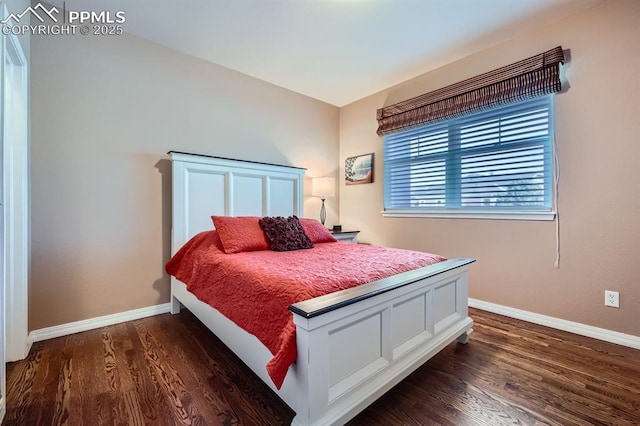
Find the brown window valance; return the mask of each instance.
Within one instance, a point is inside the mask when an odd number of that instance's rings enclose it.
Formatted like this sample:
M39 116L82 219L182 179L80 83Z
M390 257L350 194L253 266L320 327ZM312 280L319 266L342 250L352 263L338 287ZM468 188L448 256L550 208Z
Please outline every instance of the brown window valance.
M434 91L377 110L378 127L377 134L382 135L413 126L452 117L493 106L561 91L559 64L565 62L562 47L558 47L537 55Z

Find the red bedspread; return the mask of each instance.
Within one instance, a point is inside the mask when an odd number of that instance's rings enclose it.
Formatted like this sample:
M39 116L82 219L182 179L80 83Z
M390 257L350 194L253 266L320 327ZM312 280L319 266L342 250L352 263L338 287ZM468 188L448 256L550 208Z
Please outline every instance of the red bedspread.
M266 368L276 387L281 388L289 366L296 360L295 326L288 308L291 304L446 260L441 256L419 252L340 242L316 244L313 249L286 252L260 251L225 254L216 231L207 231L197 235L184 245L166 265L166 271L187 285L187 289L204 302L212 306L245 330L257 337L274 355Z

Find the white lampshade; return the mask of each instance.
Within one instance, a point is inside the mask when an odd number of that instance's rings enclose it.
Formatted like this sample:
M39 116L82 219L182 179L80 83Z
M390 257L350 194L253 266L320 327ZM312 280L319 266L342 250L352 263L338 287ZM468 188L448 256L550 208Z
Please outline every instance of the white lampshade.
M335 178L327 177L321 177L317 178L312 178L312 196L322 198L324 199L336 196L335 195Z

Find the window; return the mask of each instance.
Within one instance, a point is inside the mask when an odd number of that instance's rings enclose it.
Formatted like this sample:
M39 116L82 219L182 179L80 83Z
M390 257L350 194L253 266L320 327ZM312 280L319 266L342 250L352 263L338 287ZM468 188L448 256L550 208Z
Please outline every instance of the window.
M553 164L553 125L552 94L457 117L384 135L384 216L425 216L448 217L514 218L551 220L556 215L552 212Z

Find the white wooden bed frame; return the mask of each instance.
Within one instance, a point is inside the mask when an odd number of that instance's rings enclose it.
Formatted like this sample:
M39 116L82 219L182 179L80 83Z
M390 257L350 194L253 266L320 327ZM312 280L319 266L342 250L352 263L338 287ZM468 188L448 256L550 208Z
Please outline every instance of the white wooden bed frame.
M290 367L281 390L276 389L265 369L273 354L253 336L186 290L186 286L175 278L171 280L172 313L178 313L182 304L197 317L296 412L292 425L318 425L343 424L453 341L466 343L474 322L468 317L467 274L473 259L453 259L354 288L298 303L290 307L296 327L298 360ZM172 254L197 232L213 229L210 215L302 216L304 169L204 156L171 151L170 155L172 162L173 183Z

